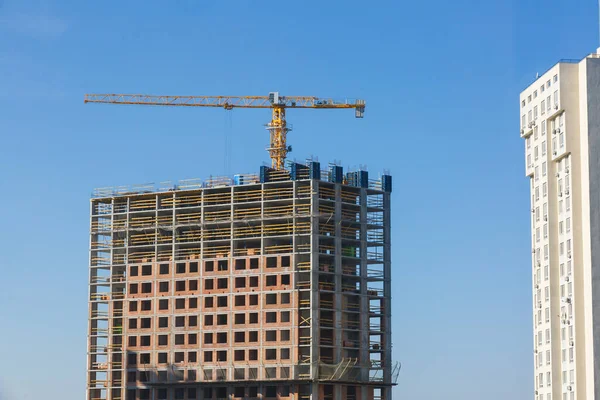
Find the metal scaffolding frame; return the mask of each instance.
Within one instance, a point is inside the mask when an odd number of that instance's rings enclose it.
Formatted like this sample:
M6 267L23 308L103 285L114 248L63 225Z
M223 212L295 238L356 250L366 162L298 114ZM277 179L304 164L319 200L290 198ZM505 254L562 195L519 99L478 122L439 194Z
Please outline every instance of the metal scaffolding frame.
M391 361L390 210L391 177L385 175L362 186L355 172L338 181L341 168L333 164L325 175L316 165L307 164L288 171L270 171L269 182L258 182L257 176L245 176L243 180L218 178L182 181L175 185L169 183L97 190L91 202L89 321L87 400L123 400L132 389L137 395L148 387L158 390L159 382L139 382L139 371L157 373L166 370L152 359L150 363L130 365L128 355L148 352L128 343L128 334L137 333L126 325L127 320L137 316L158 317L157 310L127 309L132 301L146 308L145 302L158 299L155 278L132 277L128 269L167 265L173 269L194 264L201 282L181 295L182 304L202 299L213 292L202 285L204 277L235 277L234 265L239 259L244 267L253 259L258 259L256 270L248 272L265 284L267 258L277 258L277 269L285 270L290 279L282 288L291 294L290 343L277 343L276 348L291 348L290 360L267 362L261 352L256 361L236 362L186 362L176 367L186 372L184 381L162 382L169 387L217 387L224 383L254 382L260 385L293 385L290 399L392 398L390 388L395 382L400 367ZM231 268L223 273L202 271L207 263L218 264L225 259ZM260 285L255 293L264 297L273 290ZM219 291L232 299L238 293L229 288ZM149 295L138 294L138 283L151 291ZM184 315L213 315L201 309ZM262 313L273 309L260 302L258 310ZM237 333L229 322L222 332ZM260 333L268 328L260 320L257 327ZM156 355L157 349L154 343L148 354ZM198 339L198 345L186 348L205 349ZM195 332L207 331L200 323ZM171 310L167 315L171 318L179 314ZM257 348L262 352L267 348L264 343ZM150 328L151 335L157 335L156 328ZM233 353L233 344L224 347ZM175 350L168 347L167 352L172 356ZM226 312L233 318L234 308ZM165 300L175 298L172 292Z

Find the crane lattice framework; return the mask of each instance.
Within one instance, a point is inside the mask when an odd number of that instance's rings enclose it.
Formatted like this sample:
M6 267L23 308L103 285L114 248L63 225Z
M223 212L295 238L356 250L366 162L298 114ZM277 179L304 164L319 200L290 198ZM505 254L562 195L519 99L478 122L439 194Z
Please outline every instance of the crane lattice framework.
M287 153L292 150L287 144L287 134L291 129L287 126L286 117L286 108L326 109L355 109L355 118L363 118L366 102L362 100L348 100L340 101L329 98L322 98L310 96L282 96L277 92L272 92L267 96L168 96L133 94L85 94L84 103L98 103L119 104L190 107L219 107L229 110L236 108L272 108L272 119L266 126L270 134L270 145L267 149L272 161L272 169L283 169Z

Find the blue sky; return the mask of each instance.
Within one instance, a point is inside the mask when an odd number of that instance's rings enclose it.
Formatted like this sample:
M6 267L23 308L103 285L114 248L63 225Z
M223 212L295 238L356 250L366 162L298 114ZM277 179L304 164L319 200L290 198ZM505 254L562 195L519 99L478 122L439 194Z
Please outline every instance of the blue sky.
M0 271L0 399L82 399L85 391L89 193L95 187L201 177L229 172L255 172L267 158L266 110L180 109L83 105L85 92L218 95L264 95L277 89L281 94L363 98L367 100L366 118L356 121L351 112L291 110L287 118L295 128L288 138L299 161L315 154L323 162L340 159L346 168L365 164L375 174L388 168L394 177L393 214L393 355L404 364L394 394L396 398L465 400L528 399L533 396L528 191L519 133L518 93L536 76L561 58L580 58L598 47L597 6L594 1L522 1L334 2L204 2L191 0L104 2L0 0Z

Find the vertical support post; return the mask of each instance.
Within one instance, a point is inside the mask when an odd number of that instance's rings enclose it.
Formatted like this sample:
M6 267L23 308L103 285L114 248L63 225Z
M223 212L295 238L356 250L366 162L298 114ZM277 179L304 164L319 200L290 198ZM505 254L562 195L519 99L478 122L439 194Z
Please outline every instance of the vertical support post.
M106 358L107 368L107 382L111 382L111 383L107 385L107 399L112 399L112 389L109 388L112 386L112 369L113 354L115 347L113 342L114 334L113 330L114 322L115 301L113 297L115 281L113 278L114 272L114 226L115 222L114 211L114 206L115 200L113 197L112 201L110 223L111 228L110 235L111 239L110 244L110 270L109 277L110 281L109 288L109 303L108 308L109 322L109 329L110 335L107 341L109 344ZM121 319L121 354L122 368L125 356L124 345L124 330L125 322L124 313L125 295L121 299L122 304ZM123 370L121 378L121 394L124 395L124 387L123 382L125 378L125 370ZM127 293L127 287L125 283L124 293ZM124 276L127 276L126 271Z
M383 199L384 213L383 217L384 235L384 323L385 334L384 332L385 350L383 359L384 367L384 383L387 384L383 389L384 395L384 400L391 400L391 390L392 356L391 352L392 348L391 343L392 338L391 329L391 192L387 191L383 195Z
M367 253L367 190L361 187L360 194L360 278L361 293L360 308L361 322L360 341L361 345L360 350L360 378L364 382L369 380L370 365L369 346L369 329L370 325L369 316L369 299L367 289L368 268ZM368 394L366 385L361 385L361 399L367 399Z
M335 197L334 222L335 226L334 253L334 283L335 285L334 300L334 363L341 363L343 356L343 333L344 335L342 320L343 320L342 303L342 239L341 218L342 214L341 205L341 195L342 185L336 182L335 187ZM334 387L334 399L341 399L341 386L337 383Z
M94 235L92 232L89 239L89 272L88 295L88 315L87 344L87 349L86 382L86 400L91 400L90 391L90 385L89 383L91 375L92 363L92 357L91 352L93 340L91 335L92 329L92 315L94 308L91 295L92 294L91 287L91 283L93 278L92 259L92 252L91 252ZM93 226L94 203L90 201L90 228ZM96 338L94 346L97 346L97 340Z
M319 271L318 267L319 263L319 221L318 217L319 201L319 186L318 181L311 180L312 191L311 200L312 205L311 228L311 232L310 281L310 287L311 305L310 312L311 348L310 352L311 370L311 378L313 382L311 385L312 399L318 399L318 384L314 381L318 381L319 365L318 361L319 357L319 322L320 318L319 313L319 295L318 288Z

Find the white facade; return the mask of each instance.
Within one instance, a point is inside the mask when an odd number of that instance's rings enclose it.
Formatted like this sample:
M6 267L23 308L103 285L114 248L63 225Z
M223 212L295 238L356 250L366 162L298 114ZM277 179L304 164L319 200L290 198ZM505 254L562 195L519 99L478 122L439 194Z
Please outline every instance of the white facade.
M600 57L595 53L580 61L560 61L520 94L521 136L525 141L526 175L530 178L531 198L531 212L533 297L534 379L536 400L600 400L600 279Z

